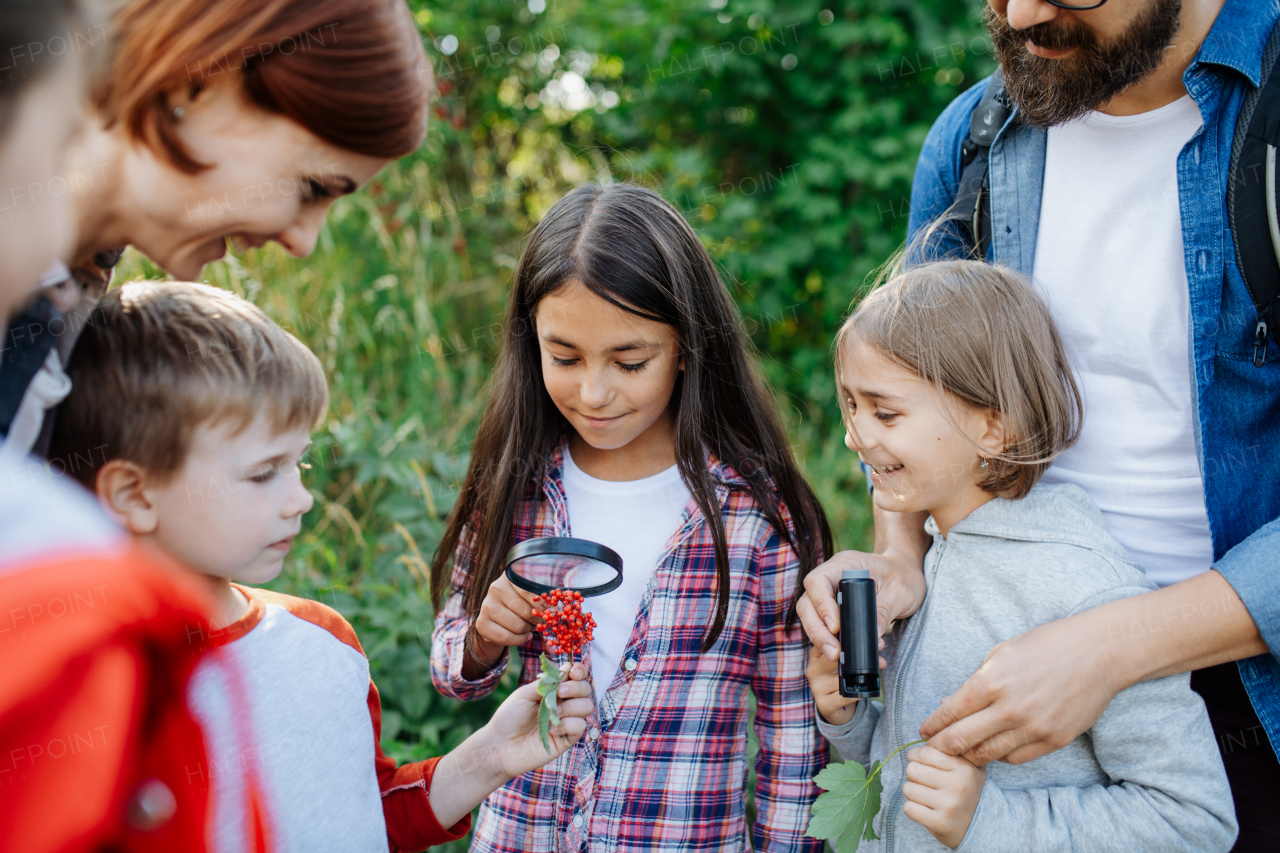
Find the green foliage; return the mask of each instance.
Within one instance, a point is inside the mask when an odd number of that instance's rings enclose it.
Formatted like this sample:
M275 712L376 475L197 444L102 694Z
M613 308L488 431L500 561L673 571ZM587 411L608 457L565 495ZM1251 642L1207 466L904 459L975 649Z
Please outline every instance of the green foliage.
M884 762L873 762L869 772L858 762L830 764L815 777L815 783L824 790L811 808L812 818L805 834L811 837L833 840L838 853L855 853L861 840L879 840L871 824L881 808L882 782L878 774Z
M440 697L431 686L429 656L433 615L426 596L427 567L458 489L483 400L505 296L523 235L565 190L585 180L632 180L655 188L685 213L718 259L780 400L797 456L831 516L839 547L868 548L870 511L854 456L845 448L831 371L830 341L870 273L890 256L904 236L911 174L927 128L948 101L992 69L989 44L979 33L980 1L912 0L551 0L547 3L475 0L447 4L410 0L436 69L439 92L424 148L390 166L360 194L336 201L312 257L298 261L273 246L209 266L204 280L243 293L317 352L333 390L329 417L315 435L308 482L317 500L275 589L320 599L351 620L365 646L384 704L383 746L402 762L444 753L485 722L516 682L514 668L491 698L466 704ZM162 275L136 254L128 254L120 278Z
M811 806L811 819L806 832L807 836L833 841L837 853L856 853L862 840L879 840L872 824L880 810L883 787L880 773L885 764L904 749L925 742L918 740L899 747L882 760L873 762L868 770L857 762L833 763L819 772L813 781L824 791Z
M536 219L570 185L585 180L630 180L654 187L687 215L720 261L772 383L782 393L796 441L844 546L863 546L867 507L848 496L859 484L842 443L829 343L871 273L892 255L905 233L910 183L920 146L933 120L956 94L994 69L990 46L979 25L980 2L825 0L643 0L561 0L537 15L507 0L486 0L442 7L423 3L418 18L435 39L456 38L458 49L437 66L445 120L436 124L446 179L464 179L440 211L468 246L518 234Z
M550 754L551 750L549 741L550 727L559 725L557 690L566 677L568 669L561 670L543 653L540 658L542 673L536 687L537 694L542 697L538 713L539 736L543 746Z

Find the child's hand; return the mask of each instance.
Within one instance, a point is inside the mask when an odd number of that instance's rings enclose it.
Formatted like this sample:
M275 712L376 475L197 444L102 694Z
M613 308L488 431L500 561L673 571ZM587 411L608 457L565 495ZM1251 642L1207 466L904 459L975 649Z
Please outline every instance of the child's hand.
M573 663L567 678L557 688L558 709L561 725L550 728L551 753L542 745L538 732L538 707L542 700L536 691L536 683L526 684L519 688L501 705L485 728L492 733L487 746L492 750L504 775L509 779L542 766L563 754L580 739L586 729L586 719L595 707L592 686L587 680L587 671L583 663Z
M431 810L443 826L450 827L465 817L492 792L515 777L545 764L562 754L581 738L594 705L586 668L576 662L558 689L560 725L550 728L551 753L544 748L538 733L538 710L541 700L536 691L536 682L517 688L502 704L489 722L439 761L432 778L429 794Z
M902 789L905 796L904 814L924 827L941 843L952 849L958 847L967 832L977 808L986 779L986 767L977 767L963 757L950 756L929 745L922 745L908 751L907 781Z
M532 604L527 594L516 588L504 574L491 584L475 623L476 647L470 650L484 672L488 670L497 662L508 647L523 645L531 639L535 625L535 617Z
M810 649L810 659L806 672L818 710L824 720L834 725L842 725L853 719L858 699L845 697L839 694L839 675L837 663L828 658L816 645Z

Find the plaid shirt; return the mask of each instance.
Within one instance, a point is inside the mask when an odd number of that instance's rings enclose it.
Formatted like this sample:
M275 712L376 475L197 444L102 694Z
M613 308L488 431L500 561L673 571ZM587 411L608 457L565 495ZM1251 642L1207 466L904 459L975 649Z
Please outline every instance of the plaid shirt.
M801 629L784 627L798 572L797 556L776 532L736 471L710 457L708 463L726 529L730 569L729 609L724 630L708 653L699 647L715 612L717 584L713 539L709 527L691 500L646 589L627 648L602 702L588 720L588 732L574 748L551 764L513 780L486 799L475 825L472 850L517 853L528 851L748 851L744 790L747 777L747 688L757 696L756 730L759 741L754 850L820 852L823 843L803 835L817 790L811 779L827 760L827 746L816 729L814 704L805 678L806 654ZM467 681L460 676L467 623L460 591L470 554L463 546L454 569L454 591L436 621L432 652L433 680L441 693L467 701L490 693L507 667L508 656L480 681ZM531 488L516 518L512 543L538 536L570 536L566 498L562 482L562 448L551 458L538 492ZM537 634L520 651L522 684L537 678L542 640Z

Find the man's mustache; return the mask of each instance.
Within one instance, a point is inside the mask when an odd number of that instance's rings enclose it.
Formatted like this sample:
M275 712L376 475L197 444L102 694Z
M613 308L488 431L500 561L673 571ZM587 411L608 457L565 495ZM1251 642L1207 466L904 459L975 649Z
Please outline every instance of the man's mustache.
M1050 50L1066 50L1083 47L1088 47L1096 43L1096 38L1088 28L1081 25L1066 25L1056 22L1048 21L1033 25L1021 30L1014 30L1006 20L998 20L998 25L1011 36L1015 34L1043 48Z

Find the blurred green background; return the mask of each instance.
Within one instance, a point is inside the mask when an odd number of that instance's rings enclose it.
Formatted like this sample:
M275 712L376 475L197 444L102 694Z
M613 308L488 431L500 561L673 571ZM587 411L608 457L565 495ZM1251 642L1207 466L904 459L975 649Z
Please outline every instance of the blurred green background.
M487 700L464 704L436 695L428 671L433 612L427 600L427 567L456 494L485 394L501 313L522 237L564 190L584 181L634 181L655 189L685 213L719 262L778 397L796 453L830 515L839 548L868 548L870 510L854 457L844 446L830 365L832 335L877 266L889 257L904 237L911 176L926 131L947 102L995 68L975 0L788 0L590 0L457 0L448 4L410 1L434 65L439 89L425 146L384 171L365 191L335 203L312 257L299 262L273 246L207 267L205 281L243 293L314 349L327 369L333 394L329 419L316 433L307 480L317 500L275 589L323 600L348 617L361 637L384 701L383 748L399 760L443 754L485 722L513 682ZM116 280L163 275L131 250Z

